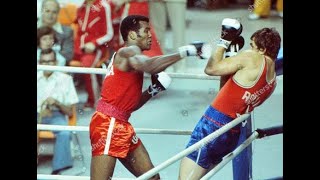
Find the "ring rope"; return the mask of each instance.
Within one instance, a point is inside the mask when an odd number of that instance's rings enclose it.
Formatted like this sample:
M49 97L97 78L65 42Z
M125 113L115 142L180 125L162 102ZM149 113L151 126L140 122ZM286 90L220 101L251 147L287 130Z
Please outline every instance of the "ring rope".
M188 155L194 151L197 150L208 143L212 140L218 137L238 124L243 121L247 119L250 115L251 114L244 114L226 124L214 132L210 134L198 142L189 147L172 157L155 167L150 170L144 174L138 177L137 180L142 180L147 179L153 176L163 169L174 163L179 160Z
M190 130L185 130L167 129L158 129L140 128L135 128L135 132L139 134L159 134L178 135L191 135L192 131ZM70 126L54 125L38 124L37 127L38 130L42 130L59 131L84 131L88 132L89 131L89 127L87 126Z
M242 152L245 148L251 144L254 140L262 138L267 136L271 136L283 133L283 129L282 126L275 126L277 127L272 127L264 129L258 129L252 133L252 135L247 139L233 151L226 155L220 163L218 164L210 171L204 176L199 180L208 180L220 170L229 162ZM71 176L55 175L37 174L37 179L45 179L52 180L50 179L65 180L69 179L80 180L88 180L91 178L88 176ZM119 180L131 180L131 178L114 178L112 179ZM150 172L153 169L149 170L146 174ZM225 125L225 126L229 125L231 122ZM201 145L206 145L203 143L201 143ZM138 179L143 177L141 175ZM208 136L210 136L215 133L213 133ZM170 165L170 164L166 166L166 167ZM237 124L240 123L239 121ZM224 133L223 131L221 134Z
M59 66L41 65L37 65L37 70L57 71L64 72L75 73L94 74L100 74L104 75L108 73L108 71L107 69L97 68L91 68L77 67L63 66ZM181 73L167 73L170 77L174 78L193 79L212 80L220 80L220 76L209 76L205 74L195 74L189 73L191 74ZM146 77L150 77L150 75L146 73L144 73L145 78Z
M226 155L220 163L218 164L210 171L204 176L199 180L208 180L215 174L230 161L235 158L238 154L240 154L242 150L243 150L253 142L254 140L263 138L269 136L271 136L284 133L283 132L283 127L282 125L280 126L276 126L263 129L258 129L253 132L251 136L247 139L233 151Z
M247 139L241 144L233 151L228 154L225 156L224 157L222 161L218 164L210 171L204 176L199 180L208 180L222 168L230 161L236 157L239 154L248 146L253 142L251 141L253 141L258 138L259 134L258 132L254 131L254 133Z
M37 179L55 180L90 180L90 177L88 176L75 176L59 175L53 175L41 174L37 174ZM134 178L112 178L112 180L131 180Z

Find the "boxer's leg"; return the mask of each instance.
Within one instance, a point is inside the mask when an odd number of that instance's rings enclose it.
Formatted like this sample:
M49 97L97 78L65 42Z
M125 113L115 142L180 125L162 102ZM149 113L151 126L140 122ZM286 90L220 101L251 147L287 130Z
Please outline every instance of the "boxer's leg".
M91 180L111 180L114 170L116 162L116 158L111 156L105 155L99 155L101 156L96 156L92 157L91 162L91 173L90 171Z
M154 166L152 163L148 153L143 144L141 143L136 149L128 153L127 157L122 159L119 159L122 164L134 175L137 177L140 176L148 171L154 167ZM160 178L159 174L157 174L150 178L152 180L156 180L160 179Z

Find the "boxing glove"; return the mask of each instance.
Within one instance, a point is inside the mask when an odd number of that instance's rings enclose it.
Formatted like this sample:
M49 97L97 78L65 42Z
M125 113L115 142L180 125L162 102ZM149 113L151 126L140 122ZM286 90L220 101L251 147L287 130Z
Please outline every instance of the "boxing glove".
M193 41L191 44L195 46L197 50L197 54L200 58L201 59L208 59L211 55L213 47L212 48L211 44L200 41Z
M221 35L220 39L218 43L218 46L224 47L225 49L229 49L228 48L232 41L239 37L242 31L242 26L240 22L238 20L229 18L224 18L222 22L222 28Z
M172 80L168 74L164 72L159 72L161 73L151 75L151 80L152 84L148 87L148 93L152 96L154 96L160 92L166 90L169 86L170 85Z
M181 58L184 58L188 56L194 56L198 55L197 48L193 45L187 45L185 46L179 47L178 50L179 53Z
M225 53L225 57L230 57L235 55L243 48L245 41L243 37L241 36L238 37L232 41L229 47L228 48Z

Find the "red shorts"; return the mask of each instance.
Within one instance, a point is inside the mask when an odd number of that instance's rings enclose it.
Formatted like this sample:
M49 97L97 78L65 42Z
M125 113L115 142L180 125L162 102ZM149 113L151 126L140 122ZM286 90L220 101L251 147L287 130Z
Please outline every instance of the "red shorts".
M119 120L96 111L93 116L90 123L90 136L92 151L92 156L107 155L119 158L125 158L129 152L134 150L141 144L141 140L137 137L135 132L131 124L127 121Z

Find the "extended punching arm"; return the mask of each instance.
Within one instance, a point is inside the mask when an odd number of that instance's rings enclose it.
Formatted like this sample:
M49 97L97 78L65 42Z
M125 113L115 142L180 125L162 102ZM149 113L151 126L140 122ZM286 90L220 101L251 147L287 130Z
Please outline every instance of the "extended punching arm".
M191 56L197 56L197 50L195 46L193 45L188 45L178 48L178 52L172 54L159 56L150 58L143 55L136 55L129 58L129 63L130 65L133 69L145 72L152 74L155 74L165 70L166 68L184 58L184 57Z

